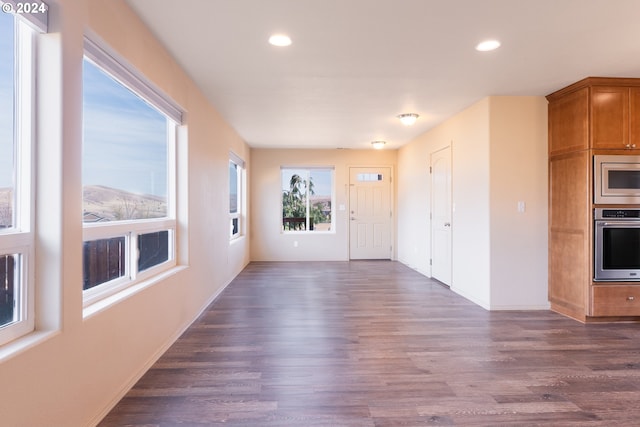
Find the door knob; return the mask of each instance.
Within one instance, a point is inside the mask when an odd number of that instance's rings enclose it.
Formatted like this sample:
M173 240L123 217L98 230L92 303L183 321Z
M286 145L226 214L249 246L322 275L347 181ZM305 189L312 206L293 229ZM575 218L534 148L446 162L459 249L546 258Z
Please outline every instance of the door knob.
M451 225L451 223L449 222L445 222L444 225L446 227L450 227Z

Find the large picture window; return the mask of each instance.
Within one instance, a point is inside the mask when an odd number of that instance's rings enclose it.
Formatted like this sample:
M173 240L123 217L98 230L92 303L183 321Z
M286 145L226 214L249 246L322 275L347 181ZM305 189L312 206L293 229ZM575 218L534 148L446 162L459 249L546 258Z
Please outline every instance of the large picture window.
M89 42L83 66L83 210L84 232L83 265L83 287L86 305L115 292L143 278L175 265L175 151L176 121L145 94L155 95L146 84L110 56L101 52L94 44Z
M3 153L0 157L0 230L13 228L14 222L15 204L14 200L15 192L15 154L16 150L15 137L16 107L14 100L16 91L15 54L16 49L15 24L13 16L9 14L0 13L0 153Z
M286 232L293 231L333 231L333 215L332 211L333 201L333 168L281 168L282 194L282 230Z
M33 293L33 254L32 197L33 193L31 176L32 166L32 128L34 120L35 103L33 97L34 77L34 31L23 19L10 13L0 13L0 344L4 343L32 331L34 326Z

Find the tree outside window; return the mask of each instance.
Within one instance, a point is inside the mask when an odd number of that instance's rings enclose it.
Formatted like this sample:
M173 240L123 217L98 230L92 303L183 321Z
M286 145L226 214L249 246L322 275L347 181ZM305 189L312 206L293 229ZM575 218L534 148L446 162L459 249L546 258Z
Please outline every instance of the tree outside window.
M282 186L282 231L332 231L332 206L333 194L332 189L333 169L323 168L312 168L308 169L296 168L283 168L281 172Z

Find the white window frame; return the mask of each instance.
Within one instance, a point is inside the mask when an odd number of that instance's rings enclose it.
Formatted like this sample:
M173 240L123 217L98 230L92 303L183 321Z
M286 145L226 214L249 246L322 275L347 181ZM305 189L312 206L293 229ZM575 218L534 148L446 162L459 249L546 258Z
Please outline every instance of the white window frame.
M35 290L34 257L34 216L33 207L35 203L34 178L34 162L33 155L36 102L35 93L35 33L32 26L21 15L16 15L15 24L15 77L14 164L15 169L14 198L14 223L12 228L0 231L0 255L17 255L16 273L14 277L14 291L18 296L16 309L19 319L0 328L0 345L32 332L35 324L34 295Z
M176 143L178 128L182 123L182 110L169 98L152 85L136 70L114 52L85 36L85 58L134 93L144 99L167 117L167 172L168 176L167 193L167 216L163 218L93 223L83 223L83 242L124 236L127 253L125 255L125 275L83 291L83 304L85 308L133 286L151 279L177 265L176 247L177 243L176 233L177 227L176 214L177 186L176 188L177 148ZM162 231L169 231L168 260L142 271L138 271L138 235Z
M306 199L306 217L305 230L284 230L282 222L282 209L284 202L282 195L282 189L280 189L280 219L281 233L290 234L302 234L306 233L315 234L328 234L335 233L335 213L334 209L335 205L335 166L281 166L280 171L280 180L282 180L282 172L288 170L304 170L310 175L313 170L331 171L331 222L330 231L310 230L310 223L311 207L310 198L308 193ZM282 182L280 182L280 187L282 187Z
M245 175L245 162L238 156L232 152L230 152L230 163L236 165L237 181L237 208L235 213L232 213L230 207L229 210L230 239L234 240L244 235L244 215ZM238 224L237 232L233 234L233 220L236 219ZM229 186L229 202L230 200L230 184Z

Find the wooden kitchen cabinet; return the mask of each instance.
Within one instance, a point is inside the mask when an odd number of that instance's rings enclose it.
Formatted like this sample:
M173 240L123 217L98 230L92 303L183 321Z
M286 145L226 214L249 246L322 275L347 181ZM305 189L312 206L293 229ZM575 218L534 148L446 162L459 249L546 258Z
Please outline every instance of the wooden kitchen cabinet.
M631 87L630 90L630 99L629 122L629 141L631 145L637 147L635 148L640 148L640 87Z
M585 315L589 287L584 285L589 282L591 272L590 267L591 252L590 247L591 241L590 237L591 229L589 222L589 169L590 161L588 149L549 157L549 204L550 208L549 219L549 280L548 297L554 310L576 318Z
M593 282L593 209L600 206L593 202L593 155L598 154L629 154L635 150L640 150L640 79L618 78L587 78L548 95L549 168L549 299L552 310L584 322L595 321L640 320L640 282Z
M628 87L595 86L591 88L591 147L601 149L618 149L631 148L629 137L629 130L630 92Z
M555 102L549 103L549 154L553 155L584 150L589 148L589 88L585 87L558 98Z
M593 316L640 316L640 286L636 285L625 285L605 284L603 285L594 285L592 288L592 312Z

